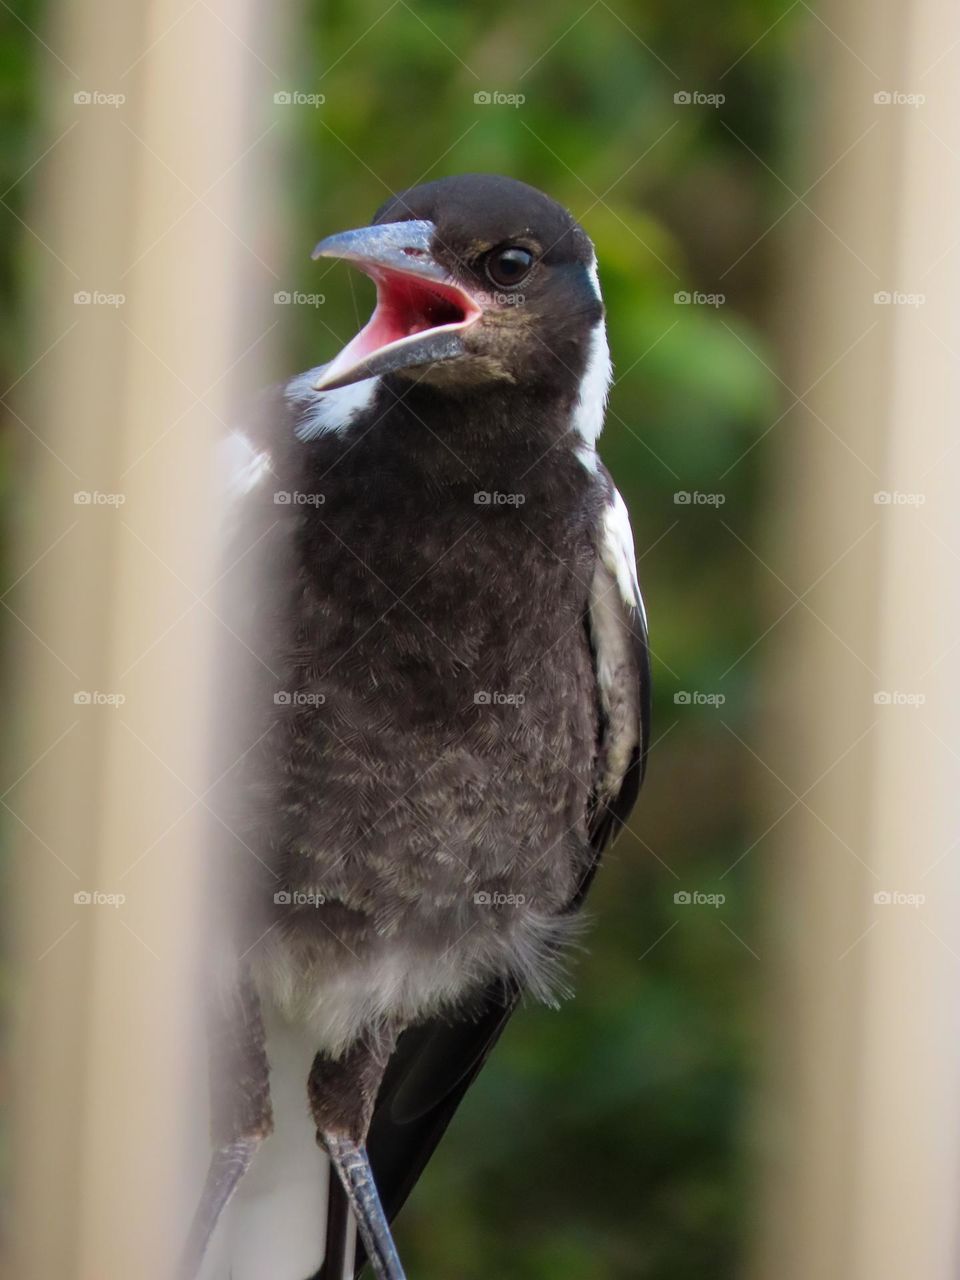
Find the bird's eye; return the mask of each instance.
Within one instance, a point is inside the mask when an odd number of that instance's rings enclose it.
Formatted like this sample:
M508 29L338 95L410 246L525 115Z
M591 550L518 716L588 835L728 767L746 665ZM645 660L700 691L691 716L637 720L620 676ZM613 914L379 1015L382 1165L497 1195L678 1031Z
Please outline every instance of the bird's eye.
M486 273L491 282L502 287L509 287L517 284L527 275L533 264L533 253L519 246L512 246L495 250L488 255L485 264Z

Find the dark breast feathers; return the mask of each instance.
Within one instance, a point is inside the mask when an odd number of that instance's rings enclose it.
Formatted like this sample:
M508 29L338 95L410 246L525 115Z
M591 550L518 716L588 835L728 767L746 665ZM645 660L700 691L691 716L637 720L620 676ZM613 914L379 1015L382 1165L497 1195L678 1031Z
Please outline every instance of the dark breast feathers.
M387 432L379 424L271 448L272 473L256 487L244 534L252 558L270 566L254 628L261 741L248 759L243 836L263 865L254 882L254 938L268 931L252 960L262 984L287 1011L312 1021L324 1042L335 1048L355 1031L358 988L367 992L366 1017L423 1017L504 972L544 998L559 984L558 949L573 925L566 912L595 857L590 838L591 803L600 767L601 706L587 620L606 494L598 481L568 449L549 451L531 428L504 427L492 449L490 422L477 442L412 414L399 425L396 405ZM322 978L334 967L355 971L341 1005ZM406 948L402 978L384 971L386 950L396 959L398 941Z

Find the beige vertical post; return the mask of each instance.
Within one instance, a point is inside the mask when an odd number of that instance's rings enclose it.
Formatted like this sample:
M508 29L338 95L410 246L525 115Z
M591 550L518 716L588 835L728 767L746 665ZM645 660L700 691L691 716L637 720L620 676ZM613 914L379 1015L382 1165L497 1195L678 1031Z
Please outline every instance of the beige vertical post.
M798 594L817 582L780 627L780 656L769 684L770 762L791 792L779 792L787 814L763 846L771 858L767 957L771 957L770 1086L762 1112L768 1142L764 1229L753 1273L761 1280L949 1280L960 1268L960 570L960 15L952 0L852 0L817 12L811 63L821 93L814 178L838 161L814 191L784 315L784 347L791 356L790 383L806 397L784 428L783 496L788 514L779 556L784 578Z
M42 94L55 146L39 165L29 241L44 289L35 301L34 361L15 392L27 457L16 585L3 601L21 659L18 692L19 750L2 798L15 840L17 967L13 982L16 1081L11 1275L23 1280L168 1280L196 1182L199 1077L191 985L203 921L202 876L212 670L220 630L216 610L218 495L214 445L230 415L234 381L256 382L245 347L274 321L263 237L252 246L251 194L265 189L263 140L275 87L254 0L192 4L184 0L62 5L45 38L50 75Z

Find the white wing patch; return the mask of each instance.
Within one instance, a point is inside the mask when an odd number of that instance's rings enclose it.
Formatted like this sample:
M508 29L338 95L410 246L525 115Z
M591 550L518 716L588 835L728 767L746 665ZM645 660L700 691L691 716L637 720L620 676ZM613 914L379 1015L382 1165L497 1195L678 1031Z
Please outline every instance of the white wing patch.
M632 532L625 503L615 487L602 519L598 560L591 588L589 609L590 627L596 659L598 691L606 722L603 739L603 756L599 789L603 794L612 795L618 791L640 739L641 732L635 642L630 623L630 611L637 610L647 625L638 583Z
M298 413L299 417L294 433L301 441L309 441L327 433L343 431L353 424L357 418L371 406L379 385L379 378L366 379L341 388L322 392L315 391L314 385L327 365L306 371L290 380L284 390L285 398Z
M600 549L601 558L617 582L624 603L639 610L646 625L646 616L639 586L633 533L626 504L618 490L614 487L610 504L604 512L603 523L603 537Z

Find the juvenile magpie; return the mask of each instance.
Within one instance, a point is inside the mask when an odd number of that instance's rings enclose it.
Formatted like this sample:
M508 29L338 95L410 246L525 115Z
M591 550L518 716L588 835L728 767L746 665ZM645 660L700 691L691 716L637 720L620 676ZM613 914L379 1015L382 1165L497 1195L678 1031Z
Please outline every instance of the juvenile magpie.
M554 200L517 180L470 174L426 183L388 200L370 225L321 240L313 256L347 260L374 280L378 297L370 320L333 360L279 387L230 443L240 518L232 571L249 719L230 741L238 755L220 825L226 850L230 955L219 958L212 1008L213 1159L185 1252L183 1274L225 1280L345 1280L368 1260L378 1280L403 1280L388 1223L401 1206L523 992L548 1001L564 989L563 955L602 852L630 814L641 781L649 732L650 683L644 618L627 509L596 452L611 372L594 248L580 225Z

